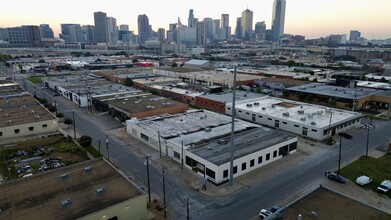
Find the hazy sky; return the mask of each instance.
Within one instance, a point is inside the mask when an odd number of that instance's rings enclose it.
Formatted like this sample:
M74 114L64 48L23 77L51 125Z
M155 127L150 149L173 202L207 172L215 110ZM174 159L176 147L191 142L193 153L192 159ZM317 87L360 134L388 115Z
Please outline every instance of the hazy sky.
M271 25L273 0L197 0L193 1L185 0L74 0L58 1L54 0L8 0L0 3L0 27L7 27L18 26L26 24L37 25L44 23L50 24L57 37L60 30L60 23L94 24L93 12L98 11L106 12L108 16L117 18L117 24L128 24L137 34L137 15L146 14L155 31L160 27L168 29L168 23L176 23L178 16L186 26L189 9L194 9L194 15L201 20L206 17L220 19L222 13L229 14L233 34L236 18L241 16L241 12L247 8L254 12L254 24L259 21L265 21L268 29ZM287 0L285 24L285 33L304 35L308 38L315 38L335 34L349 34L350 30L358 30L362 32L362 36L370 39L375 38L391 38L391 0Z

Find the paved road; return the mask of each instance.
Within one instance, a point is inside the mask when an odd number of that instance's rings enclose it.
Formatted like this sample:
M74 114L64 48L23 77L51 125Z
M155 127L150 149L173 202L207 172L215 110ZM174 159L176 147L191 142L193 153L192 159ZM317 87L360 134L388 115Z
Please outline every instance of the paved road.
M216 198L205 196L196 192L185 183L168 172L166 180L168 197L168 207L171 211L172 219L186 219L186 198L190 197L190 215L192 219L250 219L255 217L261 208L266 208L287 198L298 192L317 186L324 175L324 170L336 170L338 163L338 142L336 145L313 154L298 164L272 176L267 176L243 190L231 196ZM105 135L110 129L121 127L120 123L113 120L109 123L100 121L105 117L88 116L85 109L80 109L61 97L51 97L57 101L58 109L69 118L74 110L78 134L86 134L92 137L96 148L98 139L102 139L101 150L107 158L107 150L104 141ZM138 143L123 143L120 139L113 136L109 136L110 161L127 175L144 184L145 189L146 181L145 160L132 152L127 146ZM365 153L366 135L366 129L356 129L352 140L344 139L342 143L342 166L354 160ZM391 122L377 121L371 133L370 149L386 146L390 136ZM163 197L160 165L152 163L150 167L151 185L153 193ZM37 95L43 97L44 92L46 97L54 92L49 90L41 90L38 86ZM29 83L25 83L29 91L34 95L34 87ZM20 75L17 81L21 82Z

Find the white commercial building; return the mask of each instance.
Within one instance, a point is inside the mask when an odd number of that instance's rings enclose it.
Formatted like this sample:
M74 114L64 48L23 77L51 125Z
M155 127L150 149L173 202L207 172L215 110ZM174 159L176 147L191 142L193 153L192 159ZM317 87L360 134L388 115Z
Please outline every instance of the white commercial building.
M361 120L362 115L359 113L343 110L326 107L273 97L265 96L249 100L241 101L235 104L236 113L236 117L266 126L283 130L316 140L324 140L330 135L334 135L355 126L359 125ZM232 103L226 105L226 114L231 114Z
M163 154L167 155L179 163L205 177L216 185L221 184L229 180L230 164L230 149L231 117L212 112L203 110L193 110L182 114L172 115L162 115L141 120L136 119L128 120L126 129L128 133L143 141ZM234 165L233 169L234 177L237 177L283 157L296 151L297 145L297 138L279 131L237 119L235 120L234 159Z

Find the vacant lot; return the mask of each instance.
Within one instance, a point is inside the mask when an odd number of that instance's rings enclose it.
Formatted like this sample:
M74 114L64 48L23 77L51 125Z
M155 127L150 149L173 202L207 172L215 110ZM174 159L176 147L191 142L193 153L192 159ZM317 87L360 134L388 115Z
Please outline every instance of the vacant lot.
M391 153L388 153L378 159L373 158L364 156L360 157L359 159L348 165L341 170L341 174L351 180L351 181L355 182L357 177L361 175L366 175L372 178L373 182L364 188L370 189L377 192L377 188L383 180L387 179L391 179ZM391 190L386 195L391 199Z
M54 169L87 160L86 150L79 147L66 138L59 136L53 137L36 139L16 144L1 146L0 149L0 153L3 163L0 163L2 174L7 180L13 179Z
M383 220L387 220L391 219L391 216L385 213L348 198L324 188L318 188L318 189L301 199L287 208L284 213L282 219L290 219L294 220L298 219L298 216L301 215L303 219L345 219L366 220L370 219Z

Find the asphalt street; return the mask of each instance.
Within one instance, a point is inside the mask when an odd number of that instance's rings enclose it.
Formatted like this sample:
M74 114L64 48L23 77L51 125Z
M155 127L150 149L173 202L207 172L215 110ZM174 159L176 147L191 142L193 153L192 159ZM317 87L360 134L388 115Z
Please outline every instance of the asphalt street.
M318 186L326 170L336 170L338 165L338 158L339 142L331 147L313 154L298 164L272 176L267 176L248 186L243 190L226 197L214 197L206 196L196 191L182 180L167 172L166 178L168 206L172 219L186 219L186 198L190 198L190 219L250 219L255 217L262 208L267 208L299 192ZM100 116L90 116L84 108L80 108L64 98L59 96L53 97L54 91L47 89L41 90L40 86L36 86L28 82L23 84L23 76L17 74L17 80L22 86L26 85L28 90L32 95L36 94L40 97L50 97L52 102L56 101L59 112L63 112L66 117L72 118L72 112L75 113L76 128L78 136L85 134L92 137L94 147L98 149L98 140L101 140L101 152L108 159L105 137L110 130L122 127L121 123L113 120L109 123ZM109 135L108 149L110 161L129 177L143 184L142 188L146 189L147 182L145 160L132 152L127 146L135 143L123 143L119 138ZM366 142L366 129L356 129L353 139L342 139L342 166L365 154ZM369 150L386 146L390 138L391 123L383 121L374 121L375 128L371 130ZM161 167L158 163L152 162L150 169L151 186L152 192L161 198L163 197Z

